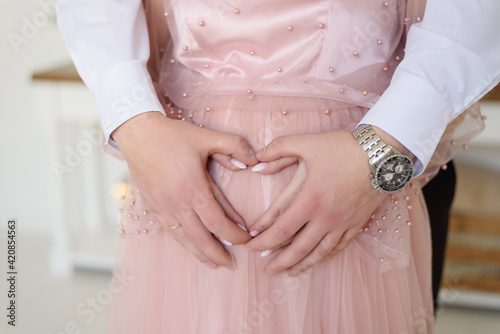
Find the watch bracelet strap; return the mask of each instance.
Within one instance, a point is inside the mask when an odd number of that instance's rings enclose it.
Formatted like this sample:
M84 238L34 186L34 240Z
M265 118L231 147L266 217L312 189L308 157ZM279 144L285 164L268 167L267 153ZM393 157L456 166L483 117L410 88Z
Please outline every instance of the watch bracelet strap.
M374 172L379 161L384 159L388 154L393 153L399 153L396 149L382 141L380 137L376 133L370 125L362 125L354 130L352 134L369 157L369 163Z

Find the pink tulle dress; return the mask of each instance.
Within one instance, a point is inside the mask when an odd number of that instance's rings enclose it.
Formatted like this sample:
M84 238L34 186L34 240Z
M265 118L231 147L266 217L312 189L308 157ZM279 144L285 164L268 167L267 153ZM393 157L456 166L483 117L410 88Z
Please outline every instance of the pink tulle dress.
M173 240L162 226L148 213L138 190L131 182L125 195L120 232L122 236L117 270L134 277L123 291L114 297L109 324L109 333L229 334L376 334L433 333L433 305L431 291L431 252L429 224L421 189L424 183L483 126L479 111L474 108L464 113L450 124L427 170L404 189L388 196L355 239L338 255L313 267L296 278L283 273L268 277L262 269L277 253L264 258L240 245L224 246L232 256L236 269L210 269ZM161 3L161 19L154 22L157 28L168 26L170 34L168 46L159 52L156 81L158 94L165 102L166 115L217 130L242 135L257 151L279 136L353 129L388 86L393 72L403 55L405 30L423 14L423 3L419 1L327 0L220 0L214 1L184 0ZM294 175L295 167L290 167L274 175L263 176L248 170L233 173L212 161L209 166L210 175L249 226L263 213ZM151 10L146 2L146 11L152 20Z

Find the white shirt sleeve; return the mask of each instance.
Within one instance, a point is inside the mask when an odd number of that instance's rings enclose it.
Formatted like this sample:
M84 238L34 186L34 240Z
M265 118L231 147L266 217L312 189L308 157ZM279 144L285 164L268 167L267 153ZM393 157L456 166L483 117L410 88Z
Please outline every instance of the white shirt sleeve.
M59 3L57 15L60 32L81 77L95 96L100 114L105 138L112 147L117 148L115 143L110 138L111 133L124 122L133 117L144 112L157 111L165 114L157 96L147 69L147 64L150 51L146 19L141 0L73 0Z
M500 81L500 35L499 30L500 0L428 0L424 17L422 22L414 24L409 31L404 59L399 65L387 90L359 123L374 125L389 133L416 156L415 175L419 175L428 163L447 125L463 111L476 102Z

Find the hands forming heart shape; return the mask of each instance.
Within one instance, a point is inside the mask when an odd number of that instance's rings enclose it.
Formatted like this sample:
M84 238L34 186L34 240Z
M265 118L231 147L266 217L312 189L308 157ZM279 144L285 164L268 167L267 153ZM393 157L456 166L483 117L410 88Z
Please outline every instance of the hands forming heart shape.
M372 188L369 178L370 170L366 154L351 134L345 131L325 133L284 136L277 138L262 150L255 152L242 137L195 126L189 123L170 120L158 113L151 112L139 115L124 123L113 134L129 167L132 177L149 209L163 226L182 226L182 228L166 229L169 234L202 262L213 268L220 266L232 267L232 259L221 244L246 244L248 251L259 251L264 257L281 248L281 252L267 264L265 270L269 275L286 270L292 276L327 258L334 256L348 245L365 224L386 195ZM209 156L229 170L239 171L253 165L253 171L265 175L274 174L293 164L298 164L295 174L289 184L247 232L245 222L229 203L206 170L206 164Z
M270 274L288 270L289 275L293 276L319 262L335 255L345 248L367 222L386 195L377 191L371 186L369 176L371 172L366 155L350 132L341 131L328 133L285 136L277 138L264 149L256 153L256 157L261 161L267 162L267 167L258 173L265 174L272 174L293 163L298 163L297 169L291 181L265 212L251 227L250 234L257 236L246 244L248 249L256 251L264 251L263 255L267 255L275 250L283 248L281 252L267 264L266 271Z

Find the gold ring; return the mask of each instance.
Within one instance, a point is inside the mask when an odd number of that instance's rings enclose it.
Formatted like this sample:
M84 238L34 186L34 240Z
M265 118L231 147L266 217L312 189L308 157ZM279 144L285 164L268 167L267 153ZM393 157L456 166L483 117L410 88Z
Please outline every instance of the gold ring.
M180 227L182 227L182 224L180 223L170 226L167 227L171 230L174 230Z

